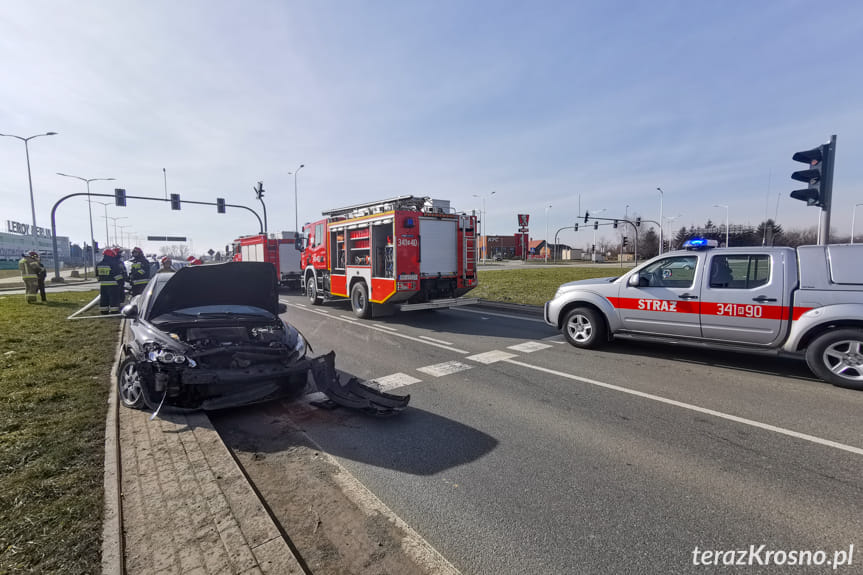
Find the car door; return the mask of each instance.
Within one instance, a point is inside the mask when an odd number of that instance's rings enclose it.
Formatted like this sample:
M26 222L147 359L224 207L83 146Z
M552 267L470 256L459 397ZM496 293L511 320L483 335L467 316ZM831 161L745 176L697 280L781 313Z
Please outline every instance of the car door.
M700 337L699 298L701 269L698 264L703 255L694 252L690 254L669 256L655 261L638 271L638 285L631 285L631 275L621 284L617 300L615 304L623 330L654 335L692 337Z
M783 262L777 260L783 254L754 250L737 253L710 252L705 266L709 271L703 278L701 313L702 334L705 338L743 344L770 345L781 335L786 306L783 267Z

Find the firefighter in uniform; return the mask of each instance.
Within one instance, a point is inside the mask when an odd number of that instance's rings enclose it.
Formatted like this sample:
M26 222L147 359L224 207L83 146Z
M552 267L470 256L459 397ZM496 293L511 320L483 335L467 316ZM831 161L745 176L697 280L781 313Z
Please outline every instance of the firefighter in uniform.
M132 296L142 293L150 278L151 265L144 255L140 247L135 247L132 251L132 256L130 274L131 292Z
M170 257L165 256L160 259L161 266L159 270L155 273L173 273L174 271L172 267L172 262Z
M119 313L124 297L123 289L126 278L125 268L114 250L106 248L103 252L103 258L96 268L97 277L100 284L100 310L101 314Z
M40 262L38 252L31 251L23 255L19 262L19 267L25 286L25 296L27 303L36 303L39 289L38 277L44 271L44 267Z

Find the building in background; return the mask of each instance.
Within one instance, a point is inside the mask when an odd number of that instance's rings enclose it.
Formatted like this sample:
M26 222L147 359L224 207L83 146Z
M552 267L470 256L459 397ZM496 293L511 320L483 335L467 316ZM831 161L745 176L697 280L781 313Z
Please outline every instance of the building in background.
M36 228L36 235L32 234L31 225L6 220L6 232L0 232L0 269L17 269L18 261L24 253L34 250L39 253L43 264L47 267L53 267L53 245L50 229L42 228ZM57 236L57 242L58 256L61 267L70 263L71 258L69 237Z

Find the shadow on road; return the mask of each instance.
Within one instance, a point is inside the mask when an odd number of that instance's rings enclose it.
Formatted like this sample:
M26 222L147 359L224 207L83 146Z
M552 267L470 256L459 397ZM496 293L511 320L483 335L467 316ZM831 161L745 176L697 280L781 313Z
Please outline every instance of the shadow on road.
M227 446L234 450L269 454L283 452L299 446L313 446L305 432L313 432L314 439L323 451L334 456L415 475L432 475L477 460L494 449L498 443L496 439L469 426L425 410L409 407L399 415L391 418L375 418L343 408L330 411L316 408L298 408L289 402L277 402L228 411L213 412L209 415Z

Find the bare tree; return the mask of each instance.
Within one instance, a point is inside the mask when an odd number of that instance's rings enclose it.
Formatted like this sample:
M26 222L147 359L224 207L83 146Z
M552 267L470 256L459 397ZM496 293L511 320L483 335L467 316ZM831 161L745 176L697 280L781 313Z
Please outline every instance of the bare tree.
M189 247L180 243L179 245L161 246L158 251L162 255L166 255L174 259L186 259L191 253Z

